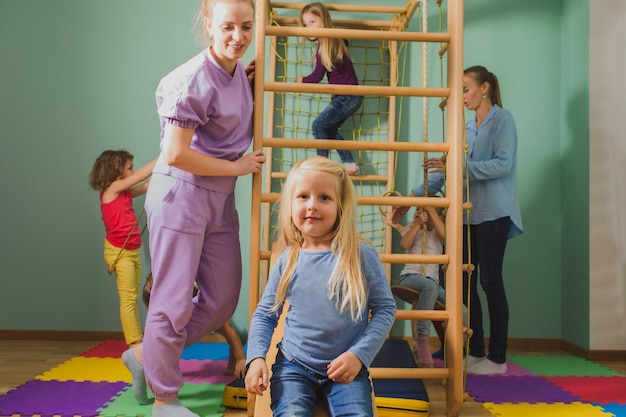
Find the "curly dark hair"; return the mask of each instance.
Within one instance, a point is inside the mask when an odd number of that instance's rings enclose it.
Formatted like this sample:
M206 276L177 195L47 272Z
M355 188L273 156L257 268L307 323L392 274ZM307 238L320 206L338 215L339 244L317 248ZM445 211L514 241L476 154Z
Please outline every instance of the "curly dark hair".
M89 184L92 189L103 192L116 180L122 175L125 166L128 161L133 161L134 157L131 153L125 150L106 150L98 157L93 166L89 178Z

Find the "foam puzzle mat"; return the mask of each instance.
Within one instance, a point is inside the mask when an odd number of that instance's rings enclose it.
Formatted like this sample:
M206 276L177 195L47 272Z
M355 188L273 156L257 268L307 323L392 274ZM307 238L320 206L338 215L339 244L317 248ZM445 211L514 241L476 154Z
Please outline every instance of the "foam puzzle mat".
M500 375L467 375L466 391L492 415L502 417L626 417L626 375L593 362L569 355L512 355L507 362L507 373ZM30 380L0 396L0 416L83 417L151 417L152 405L138 405L130 390L130 374L121 361L121 355L127 348L123 341L107 340ZM181 357L180 364L185 382L180 393L180 399L190 410L203 417L221 417L225 410L221 403L225 385L234 378L224 374L228 363L228 347L226 343L200 342L186 348ZM398 352L381 351L382 357L399 362ZM396 350L396 345L386 343L386 349ZM436 366L443 366L442 360L435 360Z
M626 376L614 370L585 359L568 355L511 355L507 361L507 372L500 375L466 375L466 392L494 416L507 417L626 417ZM436 366L443 367L443 360L435 360Z
M136 402L130 389L131 376L121 360L121 355L127 348L125 341L107 340L95 346L82 354L68 360L0 396L0 415L5 416L17 415L22 416L100 417L151 417L152 404L141 405ZM203 417L218 417L223 415L225 408L221 405L225 385L235 378L225 374L228 363L228 355L229 349L226 343L210 343L200 342L186 348L180 360L180 366L185 382L179 394L179 400L193 412Z

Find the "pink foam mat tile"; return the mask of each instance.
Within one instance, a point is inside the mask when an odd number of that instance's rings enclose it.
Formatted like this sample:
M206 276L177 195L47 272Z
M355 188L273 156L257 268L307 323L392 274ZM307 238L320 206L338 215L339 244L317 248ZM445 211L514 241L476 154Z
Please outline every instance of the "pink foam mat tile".
M547 380L579 398L583 402L603 404L617 404L626 405L626 377L618 376L613 376L609 377L603 376L578 376L576 377L546 377Z
M105 358L120 358L123 352L129 348L125 341L121 340L106 340L92 348L80 355L80 356L84 357Z
M612 417L612 414L604 412L602 408L594 405L577 402L573 403L557 403L547 404L543 403L531 404L527 403L513 404L496 404L488 402L482 405L492 414L499 417Z
M186 360L181 359L179 362L180 367L185 382L193 382L200 383L204 382L214 384L231 382L234 378L232 375L224 375L229 361L221 360L198 360L194 359Z
M0 415L6 416L15 415L28 416L39 415L43 417L54 416L70 417L75 416L90 417L98 415L97 411L101 405L117 395L129 385L122 382L101 382L51 381L31 380L0 397Z

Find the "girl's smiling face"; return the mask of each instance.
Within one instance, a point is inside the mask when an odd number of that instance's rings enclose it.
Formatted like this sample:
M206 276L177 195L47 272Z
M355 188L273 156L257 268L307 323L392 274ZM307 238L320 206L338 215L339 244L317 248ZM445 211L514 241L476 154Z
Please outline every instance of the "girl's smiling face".
M292 221L301 232L303 236L303 249L329 249L338 216L338 197L336 193L337 185L336 179L331 175L327 173L312 172L304 171L295 187L291 210Z

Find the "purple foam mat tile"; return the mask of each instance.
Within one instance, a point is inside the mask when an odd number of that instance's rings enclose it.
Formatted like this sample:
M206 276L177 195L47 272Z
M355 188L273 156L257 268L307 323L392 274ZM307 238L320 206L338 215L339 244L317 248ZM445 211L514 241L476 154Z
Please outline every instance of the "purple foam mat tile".
M579 398L544 379L538 376L517 376L475 375L467 374L466 390L475 400L480 402L505 403L571 403L580 401Z
M93 417L98 415L97 411L102 405L129 385L123 382L99 382L51 381L31 380L0 397L0 415L11 415L15 414L27 416L38 415L45 417L56 415L66 417L78 416L87 417Z

